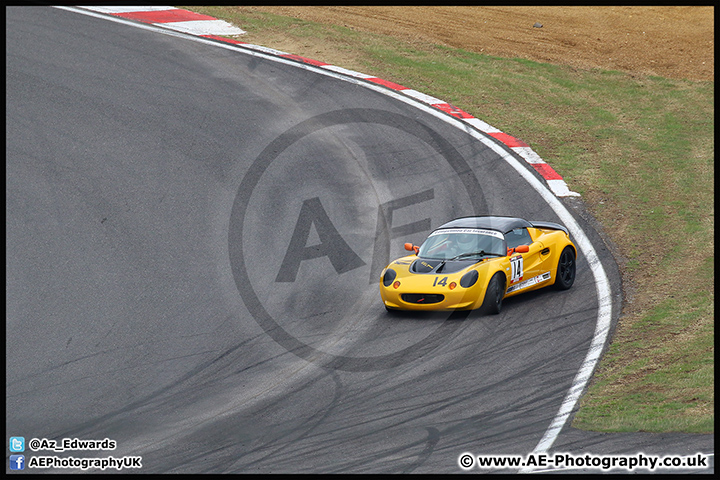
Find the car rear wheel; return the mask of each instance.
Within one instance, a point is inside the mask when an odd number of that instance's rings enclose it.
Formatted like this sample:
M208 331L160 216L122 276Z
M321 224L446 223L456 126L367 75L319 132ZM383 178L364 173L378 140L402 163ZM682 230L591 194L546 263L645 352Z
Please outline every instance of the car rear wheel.
M499 314L502 308L502 303L505 293L505 277L502 273L498 272L491 279L488 285L483 303L481 308L482 314Z
M559 259L556 274L555 287L559 290L567 290L573 285L576 274L576 266L574 250L570 246L566 246L562 252Z

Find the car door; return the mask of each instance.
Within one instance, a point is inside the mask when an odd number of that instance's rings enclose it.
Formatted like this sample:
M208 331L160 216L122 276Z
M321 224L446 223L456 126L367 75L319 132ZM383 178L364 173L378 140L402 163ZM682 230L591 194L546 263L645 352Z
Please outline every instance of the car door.
M550 256L546 247L541 241L534 241L526 228L518 228L505 234L508 248L514 248L522 245L526 245L530 248L528 252L511 254L510 259L510 266L511 272L508 289L508 293L513 293L521 290L525 291L545 286L541 284L550 279L547 261Z

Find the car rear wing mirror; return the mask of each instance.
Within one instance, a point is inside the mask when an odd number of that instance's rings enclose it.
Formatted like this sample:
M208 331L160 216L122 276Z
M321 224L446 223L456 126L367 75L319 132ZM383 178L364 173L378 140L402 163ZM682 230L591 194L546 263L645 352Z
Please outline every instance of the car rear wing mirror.
M416 255L417 254L419 250L419 246L414 245L411 243L405 243L404 246L405 250L412 251L414 251Z

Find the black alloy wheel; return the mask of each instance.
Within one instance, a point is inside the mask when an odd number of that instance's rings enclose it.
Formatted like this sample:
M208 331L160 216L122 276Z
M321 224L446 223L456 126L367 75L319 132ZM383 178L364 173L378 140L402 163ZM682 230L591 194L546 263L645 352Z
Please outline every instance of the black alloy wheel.
M567 290L573 285L576 274L576 266L574 250L570 246L566 246L562 252L559 259L556 274L555 287L559 290Z
M501 272L497 272L490 280L481 309L483 314L499 314L502 308L502 303L505 293L505 277Z

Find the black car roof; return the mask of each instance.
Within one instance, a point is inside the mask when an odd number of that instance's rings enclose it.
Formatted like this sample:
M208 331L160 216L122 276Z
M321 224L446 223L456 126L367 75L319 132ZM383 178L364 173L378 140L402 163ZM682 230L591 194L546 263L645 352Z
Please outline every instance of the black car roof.
M506 233L514 229L523 227L528 228L533 226L529 221L520 218L503 216L469 216L455 219L440 226L438 229L451 228L480 228L496 230Z

